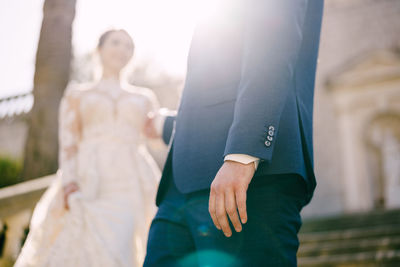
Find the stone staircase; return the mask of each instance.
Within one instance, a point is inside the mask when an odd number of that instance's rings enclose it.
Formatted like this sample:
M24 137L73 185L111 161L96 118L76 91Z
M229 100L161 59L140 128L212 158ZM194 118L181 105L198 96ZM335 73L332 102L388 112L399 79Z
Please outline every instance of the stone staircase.
M358 267L385 266L396 267L400 266L400 210L391 210L389 211L376 211L365 213L347 215L327 218L304 220L302 228L299 235L301 245L298 252L298 267Z

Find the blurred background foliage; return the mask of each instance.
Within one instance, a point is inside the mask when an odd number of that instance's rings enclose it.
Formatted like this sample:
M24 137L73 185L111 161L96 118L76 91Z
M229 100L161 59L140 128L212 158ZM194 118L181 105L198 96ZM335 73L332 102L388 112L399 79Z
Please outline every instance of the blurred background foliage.
M22 168L22 161L20 160L12 159L6 156L0 156L0 188L18 183L20 179Z

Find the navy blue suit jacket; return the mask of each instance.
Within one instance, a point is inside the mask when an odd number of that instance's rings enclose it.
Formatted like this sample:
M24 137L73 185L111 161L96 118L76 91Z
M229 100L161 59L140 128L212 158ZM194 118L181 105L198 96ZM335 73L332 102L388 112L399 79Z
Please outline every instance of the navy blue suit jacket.
M188 59L187 76L177 116L167 118L164 127L164 142L171 144L156 203L161 201L163 188L166 183L166 169L171 167L176 186L183 194L209 188L226 155L239 153L259 157L261 161L253 179L262 179L271 174L298 174L306 180L310 199L316 184L313 169L313 156L312 133L314 85L323 5L323 0L234 0L227 3L220 12L218 19L200 23L195 31Z

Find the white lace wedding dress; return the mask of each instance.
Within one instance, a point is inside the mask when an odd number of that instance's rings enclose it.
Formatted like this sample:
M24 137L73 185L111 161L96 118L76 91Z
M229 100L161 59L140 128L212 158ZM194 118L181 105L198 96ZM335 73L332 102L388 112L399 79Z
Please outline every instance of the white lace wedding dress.
M60 113L60 170L55 179L35 207L30 225L30 232L15 265L17 267L33 266L38 267L86 267L141 266L144 258L147 235L151 220L155 213L155 197L160 171L145 146L145 139L141 131L147 113L157 108L153 93L148 89L132 87L122 89L117 82L103 81L95 85L69 86L61 102ZM63 205L62 185L75 180L81 189L71 195L69 199L70 210L64 210Z

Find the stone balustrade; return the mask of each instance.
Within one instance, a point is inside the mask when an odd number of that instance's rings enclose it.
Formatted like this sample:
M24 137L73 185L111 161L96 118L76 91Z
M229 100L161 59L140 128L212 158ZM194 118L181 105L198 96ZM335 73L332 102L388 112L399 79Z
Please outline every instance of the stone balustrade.
M39 178L3 188L0 189L0 232L2 228L5 235L5 239L0 256L0 267L7 267L12 265L20 251L23 239L31 217L32 211L36 204L55 176L53 175Z

